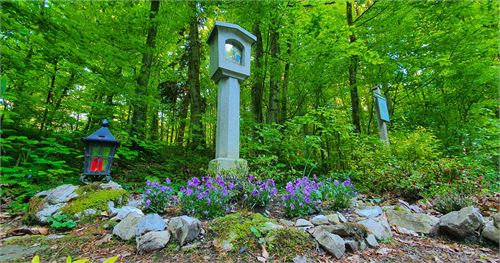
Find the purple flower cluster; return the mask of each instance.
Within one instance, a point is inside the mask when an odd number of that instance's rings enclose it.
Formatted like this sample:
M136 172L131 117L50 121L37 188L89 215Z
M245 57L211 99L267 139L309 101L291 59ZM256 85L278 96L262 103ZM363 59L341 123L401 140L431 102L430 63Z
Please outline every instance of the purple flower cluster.
M181 201L181 208L184 212L206 218L222 215L228 210L228 206L231 195L231 192L235 187L232 182L225 182L223 178L219 177L215 178L211 177L202 177L201 179L194 177L187 182L186 186L180 187Z
M143 195L144 201L144 208L146 212L161 213L163 212L165 208L171 200L173 194L173 190L170 186L171 182L169 178L165 178L165 185L161 184L160 182L147 180Z
M263 207L267 206L270 201L277 195L277 189L275 183L273 179L269 179L265 181L258 180L257 181L253 175L250 175L247 181L244 186L245 192L245 200L252 208L256 206Z
M321 184L317 182L306 177L303 177L287 183L285 188L286 194L282 196L282 200L285 211L288 216L295 216L306 215L312 213L315 209L317 205L321 204L322 195L319 190Z
M356 196L357 192L355 191L354 186L349 177L341 183L337 180L332 181L327 181L321 188L320 186L320 190L323 194L323 197L327 200L330 207L335 210L348 208L351 204L352 198Z

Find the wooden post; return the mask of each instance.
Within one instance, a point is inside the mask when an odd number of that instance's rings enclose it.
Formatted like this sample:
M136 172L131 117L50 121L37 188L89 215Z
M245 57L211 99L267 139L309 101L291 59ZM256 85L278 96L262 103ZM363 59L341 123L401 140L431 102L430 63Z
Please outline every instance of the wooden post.
M372 89L373 90L374 100L375 105L377 114L378 126L379 136L381 140L385 142L385 144L389 145L390 144L388 136L387 127L385 120L382 119L380 110L379 105L379 100L382 96L380 93L380 86L377 85L377 86Z

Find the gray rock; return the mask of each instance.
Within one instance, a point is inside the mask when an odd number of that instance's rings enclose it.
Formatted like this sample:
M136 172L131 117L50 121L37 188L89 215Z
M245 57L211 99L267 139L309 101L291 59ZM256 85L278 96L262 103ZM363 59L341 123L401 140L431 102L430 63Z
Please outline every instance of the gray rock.
M79 213L75 214L75 216L77 219L81 219L87 217L91 217L97 214L97 211L94 209L87 209Z
M23 260L20 262L26 262L26 259L31 257L39 251L49 248L45 245L40 246L42 245L28 247L21 245L13 244L15 245L10 245L0 246L0 262L11 262L15 260L18 262L18 260Z
M334 224L340 224L340 220L338 214L334 213L336 214L330 214L326 216L329 222L329 223Z
M47 236L47 239L51 240L52 239L59 239L65 237L65 235L51 234Z
M144 216L136 213L130 213L119 223L113 228L113 234L116 235L123 240L129 240L136 236L136 228L139 223Z
M362 251L366 249L367 249L367 245L365 241L364 240L360 240L359 242L358 240L359 248L361 251ZM376 238L375 241L376 243Z
M263 225L265 226L260 227L260 231L264 232L268 232L275 229L285 228L281 225L279 225L271 222L267 222Z
M392 235L389 224L386 220L375 221L374 219L370 218L368 218L368 219L360 221L358 223L363 225L367 228L370 233L374 234L378 241L379 240L384 240L388 238L392 237Z
M301 256L297 255L297 256L293 258L292 262L295 263L308 263L310 262L306 256Z
M426 214L416 213L410 213L405 210L387 210L386 213L390 225L394 225L419 233L429 234L433 228L438 224L439 220L437 217L431 216Z
M137 208L143 204L144 200L145 199L129 199L127 203L127 206L131 207L135 207Z
M56 214L61 208L65 206L65 205L66 204L62 203L51 205L46 203L43 207L42 209L35 213L36 221L37 219L38 223L45 224L47 223L47 219L52 216Z
M374 218L379 216L382 215L382 210L380 206L373 206L369 207L365 207L357 209L355 211L356 214L362 217L370 218Z
M345 240L345 245L347 250L351 252L355 252L359 250L359 245L357 241L355 240Z
M315 238L322 248L323 248L338 259L340 259L344 254L346 249L345 246L345 242L340 236L326 232L327 231L322 231L316 235Z
M119 184L113 181L109 181L108 183L102 183L98 186L102 189L122 189L122 186Z
M322 215L317 215L313 217L310 222L315 225L324 225L329 224L329 220L326 216Z
M125 207L118 208L114 208L114 209L111 214L112 216L116 214L115 219L119 220L123 220L126 217L131 213L135 213L140 215L144 215L144 213L139 209L135 207L127 206L123 206Z
M141 236L137 237L136 241L137 243L137 250L139 254L143 254L143 253L152 251L164 248L167 244L170 238L170 234L169 231L151 231L153 232L148 232Z
M369 247L374 248L378 247L379 245L375 236L376 235L370 234L365 238L367 244L368 244Z
M348 222L348 221L344 215L342 213L338 212L336 213L339 219L340 223L344 223Z
M179 217L175 217L170 220L168 224L168 229L176 239L177 239L181 246L193 240L200 234L201 230L201 222L197 219L192 217L186 216L181 216Z
M45 201L50 204L52 205L56 204L65 203L69 201L74 198L78 197L78 194L74 191L76 191L78 187L73 185L67 184L66 185L62 185L52 189L38 193L38 194L34 196L41 197L47 196L46 197Z
M301 218L297 220L295 224L296 227L313 227L314 225L310 222L304 219Z
M493 217L493 219L495 227L500 228L500 212L496 213Z
M163 231L166 227L165 220L157 214L149 214L141 218L140 222L137 224L136 229L136 236L140 236L145 233L152 231Z
M489 223L487 224L486 224L482 231L481 235L483 239L485 239L495 243L498 245L500 244L500 229L496 227L495 226L493 223Z
M483 225L484 221L479 209L471 206L470 207L466 207L458 211L454 211L447 214L441 217L438 226L438 230L440 234L448 235L448 236L459 239L467 239L472 240L477 239L479 231Z
M290 227L294 226L294 222L284 219L279 219L278 222L283 225L289 227Z

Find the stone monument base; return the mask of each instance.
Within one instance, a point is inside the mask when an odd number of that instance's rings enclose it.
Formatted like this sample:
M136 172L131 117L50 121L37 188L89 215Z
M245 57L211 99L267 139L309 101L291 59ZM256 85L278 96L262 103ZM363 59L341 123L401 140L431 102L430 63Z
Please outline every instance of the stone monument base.
M209 166L209 172L212 174L219 175L223 177L235 178L239 178L244 179L248 172L248 164L246 160L242 159L221 158L217 158L210 161Z

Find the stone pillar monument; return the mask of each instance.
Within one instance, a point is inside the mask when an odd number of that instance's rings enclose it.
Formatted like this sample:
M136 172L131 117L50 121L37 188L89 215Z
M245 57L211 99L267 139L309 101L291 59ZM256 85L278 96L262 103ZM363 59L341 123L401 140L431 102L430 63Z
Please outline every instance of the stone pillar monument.
M374 101L377 113L379 136L382 141L388 145L390 144L388 136L387 127L386 122L390 121L387 104L386 98L381 95L380 92L380 88L381 87L377 86L373 88Z
M214 27L210 33L207 41L210 47L210 73L211 77L218 85L217 114L216 139L216 158L209 163L209 171L219 174L232 176L232 177L246 174L247 168L247 161L239 158L240 116L240 82L250 76L250 67L251 45L256 41L256 37L238 25L216 21Z

